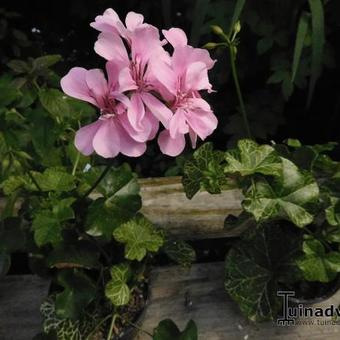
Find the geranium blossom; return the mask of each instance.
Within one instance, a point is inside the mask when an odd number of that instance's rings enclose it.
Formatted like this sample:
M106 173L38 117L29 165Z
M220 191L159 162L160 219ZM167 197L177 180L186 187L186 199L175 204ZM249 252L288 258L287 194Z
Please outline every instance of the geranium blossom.
M170 121L169 129L162 131L159 137L159 144L162 152L171 156L175 156L182 152L185 146L185 134L189 133L193 147L195 147L197 136L203 140L212 133L217 126L217 119L213 113L208 103L200 97L199 91L204 90L211 92L212 87L209 81L208 74L208 70L212 68L214 63L206 50L195 48L187 45L187 39L185 34L182 30L175 28L162 32L175 49L169 63L163 60L158 60L157 67L158 72L155 72L157 79L162 83L172 96L170 107L173 110L174 114Z
M127 118L127 109L130 104L129 98L117 91L117 69L114 63L108 62L106 68L108 76L108 81L106 80L102 71L98 69L87 70L83 68L76 67L70 70L68 74L62 78L61 83L62 88L65 93L72 97L86 101L96 106L100 109L100 115L97 121L82 128L76 133L75 142L77 149L85 155L89 155L94 151L99 155L106 158L114 157L120 152L125 155L135 157L142 155L146 149L146 141L153 138L157 132L158 128L158 122L149 114L145 115L141 123L142 129L138 131L134 130Z
M168 155L175 156L182 152L185 146L185 135L189 134L194 148L198 137L203 140L213 132L217 125L217 120L208 104L201 96L201 91L212 91L207 72L215 65L207 50L189 47L186 35L181 29L173 28L162 31L165 39L161 40L158 28L144 22L144 17L140 14L132 12L128 13L124 24L113 9L107 9L103 15L97 16L91 26L100 31L94 50L107 61L106 67L108 76L108 81L100 70L88 70L81 68L73 68L62 80L61 84L65 93L73 97L90 102L101 110L97 121L80 129L76 134L75 145L83 154L88 155L94 151L104 157L114 157L120 152L129 156L139 156L146 150L146 142L156 137L160 121L165 129L159 135L158 142L162 152ZM164 47L168 42L174 48L171 55Z

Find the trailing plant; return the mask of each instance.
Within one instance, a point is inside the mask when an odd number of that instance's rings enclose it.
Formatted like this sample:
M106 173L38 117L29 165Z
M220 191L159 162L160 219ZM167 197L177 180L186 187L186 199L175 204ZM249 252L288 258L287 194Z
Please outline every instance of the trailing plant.
M226 259L226 274L225 287L234 300L238 302L243 313L252 320L261 320L275 317L280 307L280 300L276 295L278 288L288 288L296 290L303 294L309 293L300 289L310 281L309 288L315 281L323 284L335 281L340 271L340 251L338 235L340 230L338 211L339 201L339 177L340 163L332 159L329 155L336 146L335 143L311 146L302 144L297 140L291 139L282 144L260 145L249 139L239 140L236 148L223 152L214 150L211 144L205 144L195 151L192 160L187 161L184 167L183 185L188 198L192 198L200 189L215 194L226 188L240 188L243 194L242 213L237 219L228 216L225 224L226 228L247 227L240 241L233 246Z

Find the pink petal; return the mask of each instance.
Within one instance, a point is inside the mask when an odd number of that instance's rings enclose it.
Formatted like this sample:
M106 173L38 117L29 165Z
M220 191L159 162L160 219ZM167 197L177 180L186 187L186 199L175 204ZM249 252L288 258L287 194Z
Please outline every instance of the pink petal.
M102 121L101 125L94 137L93 142L93 147L96 153L101 156L105 158L113 158L119 153L120 149L120 142L119 133L114 119L107 119Z
M123 68L122 68L119 74L119 91L122 92L134 90L138 89L138 87L133 79L131 74L130 67L128 66Z
M92 123L81 128L76 132L75 139L75 146L83 155L88 156L93 153L94 150L93 145L93 141L94 137L96 134L102 123L101 119L96 121L96 122Z
M216 117L213 113L212 111L206 111L199 109L194 110L196 111L187 112L186 115L187 121L192 130L203 140L208 136L216 129L218 122L217 118Z
M118 129L120 138L120 152L125 155L131 157L138 157L142 155L146 150L146 143L142 143L138 142L131 138L131 136L127 133L123 127L118 124L117 125Z
M143 129L143 127L141 124L141 122L144 117L145 113L144 104L139 93L133 93L131 97L131 103L129 107L128 108L128 118L132 126L135 130L139 131Z
M126 49L122 40L118 35L113 33L104 32L99 34L98 39L95 44L94 48L97 54L101 56L107 60L114 60L126 66L130 64L128 56Z
M153 54L161 54L163 50L162 46L162 42L160 41L159 32L157 28L153 26L149 25L148 26L144 26L134 31L133 35L131 37L131 55L133 60L137 59L145 65Z
M186 73L185 82L185 90L189 91L190 90L197 90L195 91L204 90L211 90L211 84L209 83L208 72L206 65L202 62L194 62L188 66Z
M153 115L148 112L146 112L145 116L141 123L142 127L142 129L138 131L134 129L129 120L127 116L127 114L121 114L118 118L121 124L125 130L130 136L133 139L138 142L145 142L154 138L157 133L159 125L158 120L155 119Z
M106 64L106 70L108 78L108 86L110 90L111 91L117 90L116 89L118 84L118 80L119 68L117 64L113 61L108 61Z
M111 8L108 8L103 14L96 17L94 22L91 23L90 26L102 32L108 32L118 34L124 37L126 36L126 29L123 24L119 18L118 14Z
M190 127L189 130L189 134L193 150L194 149L196 148L197 140L197 135Z
M160 82L168 91L174 95L178 94L177 93L177 77L176 73L172 70L170 65L163 61L158 58L152 58L149 64L149 68L151 68L151 75L156 78L156 80ZM157 84L155 84L156 89L157 88Z
M160 134L158 138L158 143L160 147L161 152L164 154L174 157L178 155L184 150L185 146L185 139L184 135L180 135L179 133L175 139L171 138L170 134L169 134L168 130L163 130Z
M104 107L104 103L103 99L108 93L108 85L104 75L103 71L99 69L90 69L86 74L86 82L90 91L95 98L99 107Z
M133 12L129 12L127 15L125 20L126 26L127 27L129 31L133 31L137 28L143 24L144 19L143 15Z
M96 99L92 97L90 91L86 82L86 75L88 71L86 69L78 67L73 67L61 80L61 86L63 91L68 95L75 98L86 101L92 104L97 105Z
M169 125L170 120L173 114L171 110L167 107L160 101L154 96L148 93L142 93L141 96L144 103L148 108L153 115L167 128Z
M189 128L186 122L186 118L184 110L178 109L171 119L170 122L169 126L169 130L171 138L176 138L178 134L185 134L189 132Z
M185 33L182 29L178 28L172 28L168 30L162 30L163 35L164 35L167 40L174 48L178 46L183 46L187 45L188 42L187 37Z

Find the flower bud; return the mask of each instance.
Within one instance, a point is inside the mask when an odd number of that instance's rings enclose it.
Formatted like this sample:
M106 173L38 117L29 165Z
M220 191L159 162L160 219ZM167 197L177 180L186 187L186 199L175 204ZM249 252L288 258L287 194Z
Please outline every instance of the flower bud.
M241 29L241 26L240 21L237 21L234 26L234 30L235 34L239 33Z
M210 42L206 44L202 47L209 50L211 50L217 47L218 45L216 43Z
M212 25L211 28L212 32L219 35L225 34L224 33L223 29L219 26L215 25Z

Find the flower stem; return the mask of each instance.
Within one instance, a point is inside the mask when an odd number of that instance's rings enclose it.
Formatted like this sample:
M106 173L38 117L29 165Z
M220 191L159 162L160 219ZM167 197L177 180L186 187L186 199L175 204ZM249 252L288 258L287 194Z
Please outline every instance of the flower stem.
M95 182L88 191L84 194L84 198L88 196L98 185L106 175L109 171L112 166L112 163L108 164L100 176L99 176Z
M235 64L236 57L234 47L232 44L229 44L230 59L231 65L232 74L237 94L240 106L240 110L241 112L244 125L248 138L252 138L252 137L249 125L247 113L245 107L243 98L240 86L237 72L236 63Z

